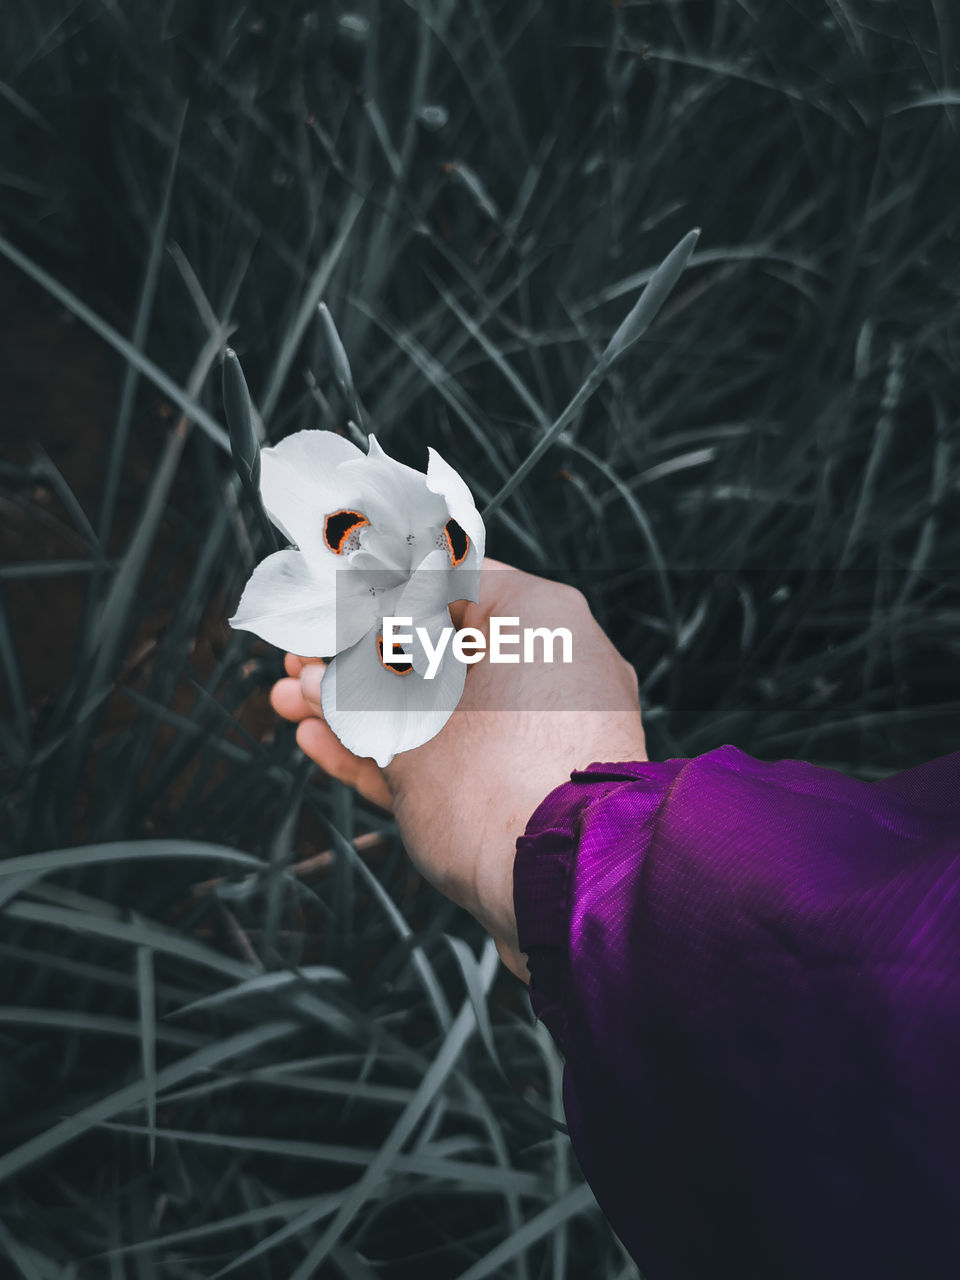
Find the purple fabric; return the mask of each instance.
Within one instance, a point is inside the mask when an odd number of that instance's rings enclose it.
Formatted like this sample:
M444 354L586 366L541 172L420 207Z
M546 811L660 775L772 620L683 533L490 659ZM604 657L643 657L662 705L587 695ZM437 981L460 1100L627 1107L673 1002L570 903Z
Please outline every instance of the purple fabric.
M688 1280L735 1275L741 1280L841 1280L960 1277L960 752L873 784L798 761L761 762L728 745L693 759L589 765L543 800L518 842L513 879L520 946L529 956L531 1002L564 1053L564 1104L574 1150L602 1209L648 1280Z

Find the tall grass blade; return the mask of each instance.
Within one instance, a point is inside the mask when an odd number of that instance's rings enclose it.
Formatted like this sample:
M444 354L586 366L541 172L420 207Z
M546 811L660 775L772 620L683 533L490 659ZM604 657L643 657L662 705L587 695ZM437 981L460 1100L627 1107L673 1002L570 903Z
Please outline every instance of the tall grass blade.
M174 130L174 137L163 194L155 221L131 336L131 346L138 351L144 351L154 306L170 212L173 189L177 171L186 109L184 105ZM101 545L107 547L112 529L121 474L126 455L129 430L139 378L138 365L128 360L125 369L112 439L108 451L98 530Z
M334 377L345 401L352 411L353 417L358 426L363 421L349 360L338 331L326 303L320 301L317 310L321 331Z
M27 875L37 877L75 868L129 861L160 859L206 859L223 862L253 869L263 869L265 865L262 860L252 855L221 845L199 841L166 839L109 842L27 854L0 860L0 877Z
M234 1001L257 995L271 994L286 986L296 983L307 984L332 982L340 984L351 982L349 978L342 970L322 965L309 965L295 970L260 974L233 987L193 1001L174 1012L174 1016L184 1016L204 1010L221 1007Z
M121 645L126 637L131 609L136 597L136 590L165 512L167 501L188 435L191 419L185 414L170 436L160 464L154 473L146 501L135 531L129 542L99 616L92 629L91 641L92 657L89 690L95 694L103 681L109 678L120 654ZM188 397L191 401L198 395L222 346L222 336L216 335L207 340L190 377Z
M135 1255L148 1249L163 1248L206 1239L214 1235L256 1225L279 1218L288 1220L307 1207L313 1207L318 1200L327 1202L328 1211L332 1213L342 1197L342 1193L335 1192L322 1196L313 1196L273 1202L258 1209L252 1209L220 1219L215 1219L197 1226L153 1237L148 1240L112 1248L104 1256L109 1258Z
M284 335L261 402L264 422L270 421L278 401L289 369L305 331L327 289L331 277L340 260L364 202L361 196L354 195L347 201L336 238L317 268L292 323Z
M341 1241L345 1232L364 1203L377 1192L383 1179L418 1123L435 1099L437 1093L453 1069L476 1024L472 1006L467 1002L452 1024L435 1059L427 1069L410 1101L362 1176L347 1193L328 1229L291 1276L289 1280L307 1280ZM321 1216L308 1209L305 1214L281 1231L275 1233L215 1273L209 1280L215 1280L250 1262L312 1225ZM481 963L484 980L489 985L500 961L493 942L489 939Z
M52 276L20 251L0 234L0 253L22 270L111 346L186 414L193 421L224 451L229 452L229 439L223 428L172 379L131 343Z
M16 741L15 749L19 757L28 751L31 732L31 717L28 695L3 582L0 578L0 664L10 703L12 717L20 738L15 740L11 726L11 742Z
M42 1133L0 1156L0 1183L7 1181L84 1133L121 1112L144 1103L146 1090L146 1081L142 1078L96 1101ZM218 1041L158 1071L155 1082L157 1091L163 1091L195 1075L264 1047L295 1032L299 1024L290 1020L273 1020Z
M8 1229L4 1223L0 1220L0 1246L23 1280L46 1280L46 1275L39 1270L33 1261L32 1250L27 1249Z
M539 460L576 416L600 385L613 364L646 330L653 321L685 269L699 237L699 229L694 229L680 241L657 268L637 302L611 338L585 382L560 416L541 437L519 466L486 505L482 514L486 521L516 489Z
M155 1163L156 1145L156 1089L157 1085L156 1066L156 1013L152 948L140 945L137 949L137 978L139 997L139 1013L141 1037L141 1057L143 1072L149 1142L149 1159L151 1166Z
M566 1195L530 1220L489 1253L458 1276L456 1280L482 1280L497 1273L504 1264L573 1218L596 1206L596 1200L588 1185L583 1183L569 1191Z
M411 962L416 970L431 1004L441 1030L445 1033L449 1031L452 1021L452 1017L448 1002L434 970L422 947L415 944L413 931L401 912L377 877L358 854L355 848L331 822L327 826L330 837L341 857L350 861L373 895L399 938L404 942L411 943Z
M244 375L236 353L228 346L223 353L222 370L222 396L235 469L248 495L259 495L259 486L261 465L260 454L260 441L263 427L258 427L257 418Z

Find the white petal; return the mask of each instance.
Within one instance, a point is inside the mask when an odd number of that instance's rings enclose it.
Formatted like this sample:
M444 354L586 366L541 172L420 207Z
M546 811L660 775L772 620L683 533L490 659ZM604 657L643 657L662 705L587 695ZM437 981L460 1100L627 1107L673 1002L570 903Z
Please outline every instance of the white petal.
M261 451L261 497L270 518L311 559L337 558L327 547L323 538L325 517L333 512L350 507L353 496L340 480L339 473L343 465L365 460L362 452L352 443L330 431L304 429Z
M454 628L448 607L444 605L442 610L427 616L414 616L412 632L413 638L412 645L408 647L413 666L418 675L425 677L434 659L431 655L437 653L442 633L445 629L449 630L439 662L439 666L433 677L434 682L440 679L445 664L449 662L456 666L464 665L452 656L451 650ZM431 652L428 652L423 640L423 631L427 633Z
M321 687L323 716L341 742L356 755L373 758L383 768L397 753L415 748L430 740L443 728L462 696L467 667L447 653L434 679L428 682L415 671L401 675L388 670L380 660L377 643L377 631L375 627L355 645L338 655L327 670Z
M429 661L423 645L417 638L416 627L426 627L431 643L435 649L441 629L453 626L447 605L450 595L450 583L453 572L447 551L435 548L415 569L395 603L395 617L412 617L414 641L411 653L415 670L422 675L426 671Z
M479 589L479 573L485 553L485 527L468 487L460 475L431 447L428 451L427 483L430 490L442 496L450 516L459 524L470 540L470 548L462 564L456 567L457 578L453 580L451 586L458 593L450 596L448 600L463 599L477 600Z
M448 602L446 597L452 572L448 553L443 549L435 548L420 561L412 572L397 599L396 611L398 615L425 616L440 611Z
M396 548L394 555L408 567L433 547L438 532L448 517L443 499L428 488L426 475L388 456L371 433L368 456L344 465L338 474L338 484L348 485L358 506L371 522L374 533L391 538Z
M269 643L303 656L329 656L356 643L376 618L376 601L359 578L339 568L337 558L330 556L331 565L318 571L298 550L284 550L271 555L256 567L244 590L235 614L229 621L235 629L251 631Z
M360 538L360 548L349 555L349 565L354 571L363 574L368 583L378 591L388 590L396 586L405 584L410 574L412 562L411 548L395 534L389 534L373 528L363 528Z

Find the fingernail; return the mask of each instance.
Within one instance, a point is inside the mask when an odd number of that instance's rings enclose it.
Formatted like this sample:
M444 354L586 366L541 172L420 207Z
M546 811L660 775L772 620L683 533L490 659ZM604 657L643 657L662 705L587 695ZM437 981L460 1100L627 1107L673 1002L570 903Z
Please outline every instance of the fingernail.
M307 700L319 704L321 696L321 687L323 678L324 668L318 664L309 664L301 671L300 680L302 693Z

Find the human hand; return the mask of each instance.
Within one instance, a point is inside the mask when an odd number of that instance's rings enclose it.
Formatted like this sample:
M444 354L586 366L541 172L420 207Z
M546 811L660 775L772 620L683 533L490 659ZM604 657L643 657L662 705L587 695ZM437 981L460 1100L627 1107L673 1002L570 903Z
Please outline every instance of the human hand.
M395 816L411 861L432 884L469 911L492 934L505 965L521 979L530 980L525 960L519 950L512 889L515 844L540 801L575 770L595 761L646 760L636 674L595 621L581 592L485 559L478 602L458 602L450 608L456 627L477 627L488 636L491 616L519 618L519 627L568 627L573 634L574 661L570 664L491 664L486 657L468 669L462 699L442 730L423 746L397 755L385 769L348 751L323 720L319 693L325 665L319 660L286 655L287 676L272 689L271 702L278 714L298 724L297 743L322 768Z

